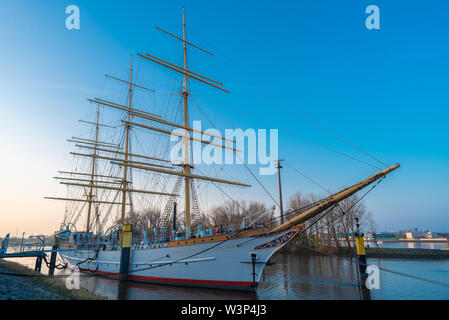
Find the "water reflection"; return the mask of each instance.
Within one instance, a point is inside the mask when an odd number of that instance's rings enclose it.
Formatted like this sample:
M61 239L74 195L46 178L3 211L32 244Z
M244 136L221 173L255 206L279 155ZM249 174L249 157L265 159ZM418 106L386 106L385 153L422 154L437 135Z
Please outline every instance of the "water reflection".
M128 300L129 298L129 294L128 296L129 290L129 284L130 283L126 282L119 281L117 287L117 299L120 300Z
M280 254L276 257L278 261L275 265L266 267L266 281L261 284L257 293L259 299L359 299L357 280L357 275L355 271L355 261L350 259L311 255Z
M356 300L360 299L357 276L356 261L352 258L297 254L278 254L273 258L278 262L265 268L265 281L261 282L257 293L198 288L181 287L157 285L133 282L128 282L126 287L120 287L117 280L85 273L81 273L80 285L93 293L113 299L152 300L156 299L173 300L216 300L295 299L345 299ZM372 299L449 299L449 288L418 280L404 277L399 275L381 271L380 278L381 290L371 290ZM449 260L371 259L367 262L377 266L442 282L449 283ZM35 259L29 258L14 260L34 269ZM43 263L41 273L47 274L48 270ZM61 274L68 271L58 271L54 274Z
M112 299L149 300L198 300L227 299L231 300L233 299L246 300L257 299L257 295L253 293L229 291L211 289L197 288L181 287L133 282L128 282L120 286L118 281L104 277L92 276L81 279L81 286L97 294L105 296Z
M199 300L217 299L222 300L288 299L359 299L357 280L354 260L308 255L279 254L274 258L278 261L273 265L265 267L265 280L260 285L257 293L198 288L170 286L131 282L122 285L116 280L104 277L85 275L80 282L81 286L92 292L114 299L125 299L138 300L142 299Z

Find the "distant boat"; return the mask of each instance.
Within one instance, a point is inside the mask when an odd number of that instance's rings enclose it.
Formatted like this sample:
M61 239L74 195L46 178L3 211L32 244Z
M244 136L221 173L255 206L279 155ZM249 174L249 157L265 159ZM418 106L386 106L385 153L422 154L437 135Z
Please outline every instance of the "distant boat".
M406 238L400 238L399 241L419 242L421 241L424 242L445 242L449 241L448 238L438 237L440 238L434 238L432 234L432 232L427 232L426 236L425 238L419 237L421 238L414 238L412 232L406 232Z

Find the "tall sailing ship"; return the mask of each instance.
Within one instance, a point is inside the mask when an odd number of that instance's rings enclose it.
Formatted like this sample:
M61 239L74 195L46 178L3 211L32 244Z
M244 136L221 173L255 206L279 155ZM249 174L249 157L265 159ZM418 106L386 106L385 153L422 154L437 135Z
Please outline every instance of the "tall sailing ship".
M221 83L190 70L187 63L187 48L193 48L210 55L209 52L186 40L185 18L182 14L182 36L177 36L157 26L161 32L181 42L184 65L180 66L149 54L137 54L141 59L164 67L182 76L181 106L176 114L182 116L181 122L167 112L166 118L135 106L133 99L134 90L153 91L134 82L133 61L131 56L128 80L106 75L110 79L127 87L127 104L122 104L101 98L87 99L97 108L95 121L79 120L93 128L92 135L88 138L73 137L69 141L84 152L71 152L76 157L82 159L83 170L59 171L60 176L54 177L69 188L69 197L45 197L66 202L66 213L60 230L55 233L60 256L66 262L83 271L120 278L124 273L131 280L163 284L195 286L243 290L257 290L264 268L275 253L302 233L305 222L330 209L363 188L384 177L400 165L395 165L379 172L364 180L296 211L285 214L295 217L284 220L281 208L280 222L275 225L264 224L253 218L254 223L235 226L209 226L202 224L199 213L199 202L195 182L200 181L217 185L228 185L246 188L250 186L244 183L196 173L190 157L191 143L207 144L211 141L192 137L192 133L199 133L204 136L218 138L212 134L190 127L189 115L190 81L196 81L226 92ZM131 229L137 199L140 195L143 205L165 204L150 231ZM123 129L118 142L100 139L100 130L116 130L115 126L103 123L99 112L104 109L119 110ZM132 132L135 127L156 134L158 140L166 139L162 149L152 142L139 153L131 150ZM178 134L184 145L184 160L180 163L172 163L166 156L170 137L174 129L181 129L182 134ZM221 138L225 148L236 152L235 142ZM143 173L142 188L135 188L136 173ZM84 230L78 230L76 226L86 213ZM183 211L178 209L181 199L183 198ZM114 209L118 214L113 217Z

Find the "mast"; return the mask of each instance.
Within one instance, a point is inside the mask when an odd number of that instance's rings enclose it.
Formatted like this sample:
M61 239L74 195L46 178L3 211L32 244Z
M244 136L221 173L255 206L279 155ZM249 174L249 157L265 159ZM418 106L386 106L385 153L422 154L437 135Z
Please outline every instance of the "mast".
M221 87L222 83L188 69L187 50L188 45L197 49L207 54L211 55L213 54L186 40L186 29L184 7L182 13L182 36L177 36L159 27L155 28L174 38L183 42L183 65L179 66L150 54L138 54L138 56L146 60L150 61L176 72L184 75L183 80L182 96L184 109L184 124L180 125L143 113L138 110L132 110L131 114L137 118L144 119L185 130L182 136L184 144L184 160L180 166L184 169L182 171L168 170L147 165L140 165L136 163L128 163L129 167L172 175L175 175L184 177L185 191L185 225L191 233L191 185L192 179L197 179L221 183L237 185L248 187L248 185L242 183L192 174L193 167L190 163L190 159L189 144L191 140L203 143L211 144L238 152L239 150L227 146L217 145L205 140L190 137L190 132L199 132L208 136L215 136L208 133L196 130L190 127L189 122L188 104L189 90L189 80L192 79L220 90L229 94L229 91ZM137 126L150 130L172 135L172 131L167 130L139 123L130 123L130 125ZM91 101L100 103L109 107L124 110L124 106L113 104L103 100L96 99ZM224 141L229 139L218 137ZM233 143L235 141L229 140Z
M184 118L185 136L184 140L185 154L185 160L183 166L185 175L185 223L187 232L191 232L190 200L190 179L188 175L190 175L191 168L189 162L189 147L190 139L188 138L189 132L188 102L188 90L187 86L188 76L185 72L183 82L183 90L182 94L184 105ZM183 9L182 19L183 35L183 44L184 66L184 70L187 70L187 51L186 42L185 23L184 6Z
M276 163L277 172L278 180L278 184L279 202L279 208L280 224L283 224L284 222L283 205L282 198L281 179L280 174L280 170L282 167L280 162L283 160L277 160Z
M108 101L98 98L87 100L97 105L97 117L96 122L92 122L81 120L79 121L96 126L96 134L94 140L77 137L67 140L76 144L77 147L94 151L91 154L71 152L74 156L92 157L92 167L90 172L81 172L59 171L62 174L71 176L53 177L59 180L66 180L59 183L87 190L85 193L85 198L43 197L47 199L64 201L85 202L89 202L86 229L87 233L91 231L91 222L92 204L102 204L121 205L121 221L124 221L126 216L126 205L131 205L131 212L133 211L131 193L138 193L162 196L178 197L176 194L147 190L141 190L130 188L131 180L131 168L136 167L148 170L154 167L163 168L161 172L172 174L181 174L186 177L184 172L175 171L172 173L172 166L169 160L153 157L142 154L135 154L131 153L130 132L131 128L134 124L132 121L133 116L163 123L171 126L176 125L164 120L158 115L143 111L132 107L132 91L133 87L146 90L150 92L154 92L154 90L143 87L132 82L133 71L132 66L133 62L133 58L131 55L129 81L110 76L107 77L129 85L128 105L121 105L114 102ZM99 111L100 105L123 111L127 113L125 124L125 142L123 147L115 143L104 141L99 141L99 128L103 126L111 128L117 128L114 126L103 124L99 122ZM111 160L111 163L123 167L123 175L114 176L96 174L96 158L106 160ZM95 189L102 189L107 191L122 192L122 198L117 201L100 201L95 198ZM135 157L149 160L165 162L169 164L165 166L150 162L135 161L130 159ZM109 157L101 154L103 153L110 153L123 156L123 158ZM85 176L85 179L72 177L72 175L79 176ZM191 175L190 178L206 178L204 177ZM180 126L189 131L193 131L193 129ZM126 203L126 199L128 195L130 203ZM224 179L222 183L228 183ZM100 225L104 223L106 217ZM119 183L120 187L116 186Z
M89 185L90 185L88 197L88 210L86 226L86 234L88 234L90 230L90 219L92 207L93 199L93 188L95 173L95 169L96 159L97 158L93 157L92 158L91 179ZM97 111L96 124L95 143L97 144L98 140L99 126L99 112L100 106L98 103ZM97 152L96 148L98 147L95 144L94 151L95 156Z
M122 198L121 223L124 223L125 219L126 201L126 193L128 186L127 174L128 168L128 161L129 137L130 123L129 125L130 119L131 110L132 88L132 54L131 56L130 65L129 88L128 107L127 118L127 122L125 125L125 149L124 153L123 172L123 178L122 185L123 189Z

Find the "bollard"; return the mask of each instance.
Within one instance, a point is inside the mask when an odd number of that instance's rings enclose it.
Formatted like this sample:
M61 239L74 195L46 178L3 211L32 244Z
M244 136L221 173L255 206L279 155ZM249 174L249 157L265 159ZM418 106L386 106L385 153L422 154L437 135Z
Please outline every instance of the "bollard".
M129 270L129 266L131 253L132 233L131 225L130 224L126 224L125 223L124 228L122 235L121 247L120 270L119 281L121 282L125 282L128 280Z
M48 275L53 277L54 273L56 262L57 253L58 243L56 235L54 235L52 250L50 258L49 272Z
M355 233L356 245L357 258L359 270L362 293L363 300L371 300L370 291L366 286L366 281L369 275L366 273L367 265L366 252L364 242L364 234L360 233L359 229L358 218L357 221L357 232Z

